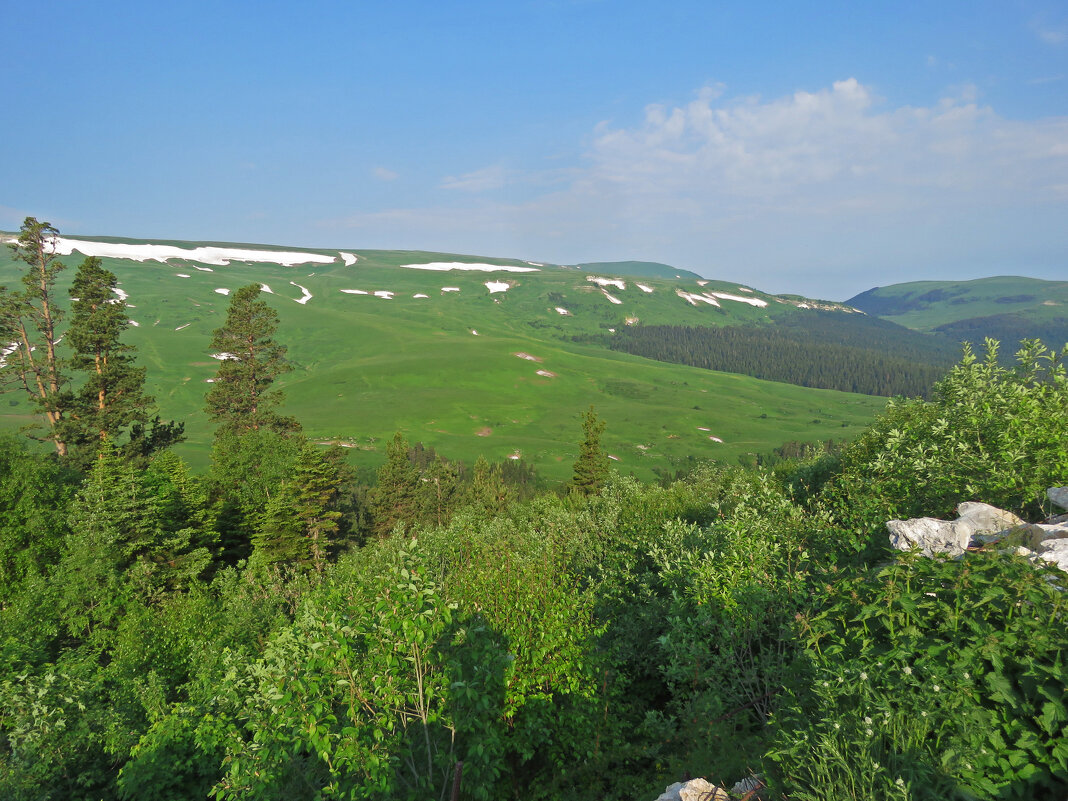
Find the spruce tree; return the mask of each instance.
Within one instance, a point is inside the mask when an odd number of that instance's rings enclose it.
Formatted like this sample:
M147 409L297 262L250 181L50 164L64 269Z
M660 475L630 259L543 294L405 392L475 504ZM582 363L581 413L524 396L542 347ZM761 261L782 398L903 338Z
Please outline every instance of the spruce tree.
M386 536L398 522L414 522L419 510L420 473L409 460L409 445L402 433L398 432L387 446L386 461L377 473L377 482L370 494L370 509L373 519L373 531L379 536Z
M60 457L67 456L67 445L60 430L63 417L64 377L56 349L58 325L62 318L62 310L55 305L53 295L56 278L65 265L56 258L55 241L59 231L49 223L26 217L18 239L11 247L15 259L25 263L28 269L22 277L23 291L11 291L0 286L0 338L7 353L3 365L4 383L14 385L27 393L38 410L44 414L50 429L47 438L53 442Z
M323 572L334 536L338 530L338 523L341 513L337 508L340 487L342 479L338 454L323 453L310 443L305 442L298 458L294 475L296 487L296 513L303 526L312 565L319 572Z
M571 491L583 495L590 495L597 492L603 485L609 474L609 464L606 454L601 450L600 440L605 428L605 422L598 419L592 404L583 415L583 426L584 438L578 458L574 464L574 474L568 485Z
M285 361L286 348L275 342L273 337L278 325L278 314L266 303L259 299L261 287L254 284L237 289L232 295L224 327L215 330L211 344L213 354L222 360L212 388L206 397L208 417L221 425L217 433L256 431L265 429L284 433L297 430L299 426L293 418L280 416L274 409L283 401L283 393L270 387L277 377L292 369Z
M104 268L98 258L87 258L79 267L70 290L73 299L71 323L66 335L66 342L74 352L69 367L86 375L85 381L79 389L64 396L65 418L58 427L71 450L71 458L83 469L97 456L104 441L116 442L121 431L132 425L138 426L131 433L132 446L124 450L127 456L146 456L181 439L183 424L161 423L156 416L151 425L151 445L146 449L142 441L148 420L148 411L155 400L144 391L145 370L135 366L133 347L119 340L129 325L125 300L115 296L116 276Z
M481 454L474 464L472 480L468 490L468 496L467 500L470 505L489 514L496 514L502 512L507 505L509 498L508 489L503 480L501 464L491 464Z

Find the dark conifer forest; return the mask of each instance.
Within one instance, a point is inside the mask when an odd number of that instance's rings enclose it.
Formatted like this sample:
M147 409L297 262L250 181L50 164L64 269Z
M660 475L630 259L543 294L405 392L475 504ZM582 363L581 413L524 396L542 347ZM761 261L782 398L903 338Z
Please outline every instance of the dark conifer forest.
M662 361L741 374L799 385L872 395L924 396L953 360L960 347L947 337L915 333L903 327L875 319L814 311L809 315L796 317L777 326L728 326L712 327L640 325L620 329L609 342L612 349Z

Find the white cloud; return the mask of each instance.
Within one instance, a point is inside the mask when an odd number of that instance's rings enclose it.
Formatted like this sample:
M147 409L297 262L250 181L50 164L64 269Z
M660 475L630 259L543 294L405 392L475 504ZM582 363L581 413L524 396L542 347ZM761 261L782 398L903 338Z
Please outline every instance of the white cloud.
M377 179L383 181L393 181L399 177L398 173L382 166L377 166L372 171L373 176Z
M1068 34L1065 30L1051 29L1038 29L1036 33L1039 39L1047 44L1056 45L1064 44L1068 39Z
M952 95L927 106L890 106L870 87L850 78L816 91L800 91L780 98L729 97L718 86L702 90L686 105L650 104L636 125L601 124L592 132L584 164L541 181L533 171L510 175L500 165L446 180L442 187L478 192L505 184L527 193L510 204L482 201L393 210L347 218L339 224L368 228L401 243L420 237L422 246L476 253L498 253L560 262L636 257L661 261L773 290L812 291L818 275L828 297L842 297L827 286L861 267L883 270L879 283L925 277L921 270L951 262L974 265L1023 250L1059 253L1068 248L1067 236L1038 223L1066 212L1068 117L1010 121L979 101L974 86L959 86ZM1023 269L1016 262L993 269Z
M500 188L504 186L508 179L508 171L501 165L494 165L456 176L446 176L441 183L441 188L471 192L481 192Z

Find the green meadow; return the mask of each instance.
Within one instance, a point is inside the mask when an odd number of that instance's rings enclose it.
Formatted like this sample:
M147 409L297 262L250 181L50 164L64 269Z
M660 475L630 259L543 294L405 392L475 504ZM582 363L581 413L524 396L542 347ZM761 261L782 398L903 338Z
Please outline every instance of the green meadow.
M592 404L607 423L605 445L620 472L646 479L709 459L732 464L791 440L842 440L862 430L885 404L883 398L812 389L657 362L608 350L613 330L629 324L729 325L744 322L768 322L803 311L796 300L785 301L733 282L628 275L602 287L589 277L616 278L610 274L511 260L437 253L356 250L357 262L347 266L337 251L308 251L336 257L332 264L283 265L235 262L224 266L177 260L166 262L104 258L128 296L131 324L125 340L136 347L163 418L185 420L187 439L177 451L195 467L206 467L213 429L201 407L218 363L209 352L210 333L224 321L229 299L217 291L260 282L273 291L262 295L278 311L281 322L275 339L286 346L293 371L278 381L287 396L285 411L297 417L311 437L348 446L353 463L372 469L383 461L386 441L398 430L453 459L520 457L551 482L568 478L580 438L580 414ZM407 263L464 262L527 269L531 272L435 271L403 268ZM13 392L5 397L0 423L11 430L28 422L28 408ZM720 298L719 306L679 296L679 291L692 295L715 292L763 301L767 306ZM68 268L59 281L61 303L70 305L66 287L83 255L77 252L63 258ZM0 282L11 287L18 278L7 252L0 255ZM202 243L171 243L190 248ZM92 241L128 241L98 237Z

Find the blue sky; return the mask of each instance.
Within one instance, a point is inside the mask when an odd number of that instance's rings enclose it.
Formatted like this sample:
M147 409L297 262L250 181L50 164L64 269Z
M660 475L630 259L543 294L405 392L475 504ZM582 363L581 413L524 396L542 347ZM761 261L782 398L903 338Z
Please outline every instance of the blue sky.
M81 2L36 5L33 20L6 37L0 60L6 122L0 129L0 229L15 230L27 214L52 221L63 233L350 248L426 249L557 262L635 259L660 261L764 289L842 299L877 284L1006 274L1068 280L1068 5L1062 2L638 2L535 0L500 2Z

